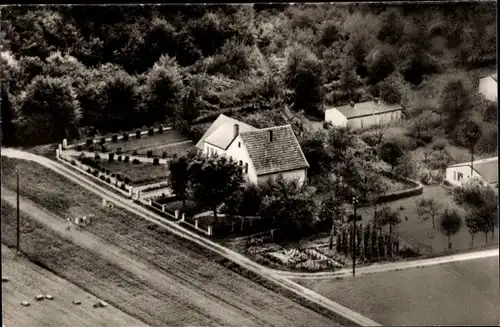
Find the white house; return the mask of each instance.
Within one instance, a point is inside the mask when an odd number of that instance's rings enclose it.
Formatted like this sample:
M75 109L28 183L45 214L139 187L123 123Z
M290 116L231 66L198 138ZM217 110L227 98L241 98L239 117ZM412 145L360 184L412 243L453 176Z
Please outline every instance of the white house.
M281 175L285 178L297 179L302 184L307 180L307 170L309 166L296 137L290 125L259 129L221 114L198 142L197 146L205 155L213 155L226 156L240 164L248 181L257 184L265 181L270 178L275 178Z
M480 79L479 84L479 92L483 94L485 97L487 99L494 102L497 102L497 91L498 93L497 84L497 75L496 73Z
M352 102L348 105L332 108L325 110L325 121L333 123L331 125L342 127L349 126L355 129L362 128L378 124L382 124L401 120L402 106L399 104L386 104L376 99L375 100L361 103L356 103Z
M456 164L449 166L446 170L446 180L453 185L460 186L472 176L478 177L484 181L484 182L496 187L498 186L498 157L494 157L492 158L482 159L473 162L472 167L472 175L471 174L471 162L462 163Z

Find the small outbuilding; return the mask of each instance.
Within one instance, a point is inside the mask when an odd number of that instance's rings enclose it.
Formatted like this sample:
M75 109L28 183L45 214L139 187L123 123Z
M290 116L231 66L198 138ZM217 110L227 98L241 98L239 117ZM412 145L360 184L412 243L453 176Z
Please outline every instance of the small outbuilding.
M449 166L446 170L446 180L451 184L457 186L462 186L462 184L472 177L478 177L486 183L494 187L498 187L498 157L494 157L490 158L474 161L471 166L471 162L462 163L456 164Z
M381 124L385 124L402 120L401 119L403 107L399 104L386 104L375 98L374 100L361 103L350 102L350 104L344 106L336 107L325 110L325 121L330 122L333 126L344 127L348 126L354 129L364 128L375 125Z

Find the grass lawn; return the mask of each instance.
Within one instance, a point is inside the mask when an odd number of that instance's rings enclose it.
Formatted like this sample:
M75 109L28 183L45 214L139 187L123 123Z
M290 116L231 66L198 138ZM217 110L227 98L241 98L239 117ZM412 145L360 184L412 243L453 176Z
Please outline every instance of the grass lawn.
M118 142L106 142L104 145L108 150L114 152L120 147L124 153L130 153L135 150L141 153L158 147L162 147L166 145L184 141L187 141L187 138L181 135L174 130L169 130L164 132L161 134L156 134L151 136L147 135L142 135L140 139L136 139L135 136L129 137L129 141L118 140ZM89 148L85 145L83 147L85 150ZM94 148L96 145L94 143Z
M110 163L107 159L101 159L101 166L113 173L128 177L131 181L132 186L138 186L162 181L168 179L168 166L164 164L156 165L152 165L152 159L148 159L148 162L142 162L138 164L127 163L116 161L116 160Z
M254 326L332 326L332 320L303 306L313 307L303 301L299 304L282 295L282 289L271 290L219 264L227 262L223 258L195 244L178 237L120 208L106 208L101 205L103 199L50 170L33 163L2 157L2 185L10 189L15 189L14 164L20 164L21 172L21 195L41 205L59 216L64 217L94 213L95 217L90 225L86 227L87 231L123 249L131 255L147 262L176 282L190 288L183 298L174 297L163 299L167 294L155 295L154 290L137 291L130 301L137 301L137 297L143 297L142 293L158 297L164 308L159 308L152 304L147 308L148 312L155 312L155 319L162 319L164 323L155 323L154 326L179 325L186 325L186 320L181 319L186 315L210 314L200 306L186 307L180 312L175 311L177 302L184 303L190 298L201 299L205 306L218 305L223 312L233 312L247 321L252 321ZM91 259L74 259L78 262L87 262L95 268L95 260ZM50 260L59 260L59 256L52 254ZM124 291L130 289L126 285Z
M428 198L432 198L438 201L445 207L456 207L452 200L451 196L445 187L439 185L437 186L424 186L423 194L418 196L403 199L386 203L393 209L399 211L402 221L399 227L399 236L407 245L411 246L415 249L419 248L420 252L423 254L431 253L431 245L433 253L438 253L445 252L447 248L447 238L439 230L439 217L436 218L436 229L432 229L432 220L424 221L417 215L416 208L416 200L424 197ZM470 249L471 238L465 225L465 217L462 229L455 235L451 237L453 249L458 250ZM360 208L359 211L363 218L363 223L372 223L373 217L373 207ZM486 245L484 234L476 234L474 241L474 248ZM488 245L498 240L493 240L490 233L488 237ZM498 236L498 228L494 231ZM434 238L429 237L434 234ZM405 217L409 218L406 221Z
M498 257L493 257L446 264L421 268L413 268L408 270L378 273L340 280L331 279L325 280L298 280L299 283L341 304L361 313L384 325L497 325L500 319L499 300L499 272Z

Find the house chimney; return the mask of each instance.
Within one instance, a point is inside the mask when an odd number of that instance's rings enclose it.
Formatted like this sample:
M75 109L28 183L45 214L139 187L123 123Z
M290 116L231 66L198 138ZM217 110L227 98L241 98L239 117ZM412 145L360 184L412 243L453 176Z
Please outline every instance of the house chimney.
M237 137L239 134L239 124L234 124L234 137Z
M355 102L351 101L349 103L351 107L354 107L355 106Z
M269 130L269 141L272 142L273 140L273 131L271 130Z

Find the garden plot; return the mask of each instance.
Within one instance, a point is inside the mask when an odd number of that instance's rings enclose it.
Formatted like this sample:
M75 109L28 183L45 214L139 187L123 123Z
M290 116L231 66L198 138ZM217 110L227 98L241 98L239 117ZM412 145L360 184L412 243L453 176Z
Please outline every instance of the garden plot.
M130 162L126 163L115 160L111 162L107 160L100 160L101 167L108 170L113 174L120 174L121 176L129 178L131 186L140 186L162 181L166 181L168 177L168 166L164 164L155 165L150 161L153 159L148 159L147 162L142 162L135 164Z
M5 326L29 327L45 325L67 327L79 326L83 327L98 326L106 327L127 326L148 326L135 318L111 306L104 308L94 308L93 304L98 302L97 298L77 286L34 264L25 258L18 256L11 250L2 244L2 276L8 276L10 281L2 283L2 306L3 322ZM45 299L36 302L35 295L53 295L53 300ZM28 301L31 305L27 307L21 306L21 301ZM75 305L72 301L80 301L81 305Z
M138 154L145 155L147 151L157 149L155 148L162 149L168 148L169 145L173 148L168 150L172 153L177 149L184 151L185 149L193 146L192 142L174 130L170 130L152 135L143 135L138 139L134 136L125 141L120 139L116 142L105 142L104 146L107 152L116 152L119 148L123 153L132 154L135 152ZM92 145L83 145L81 150L89 151L100 150L100 144L94 144Z

